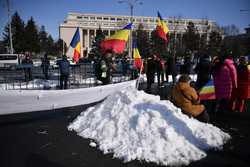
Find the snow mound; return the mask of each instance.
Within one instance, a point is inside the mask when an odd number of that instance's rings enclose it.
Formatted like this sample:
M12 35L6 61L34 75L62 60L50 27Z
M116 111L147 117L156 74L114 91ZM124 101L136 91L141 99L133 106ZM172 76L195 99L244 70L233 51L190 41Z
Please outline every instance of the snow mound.
M105 153L113 152L115 157L123 159L126 162L137 159L164 165L187 165L192 161L200 160L206 156L205 150L212 149L222 149L223 144L230 139L230 136L211 124L202 123L181 113L180 109L176 108L170 101L161 101L159 96L150 95L131 87L115 93L111 95L104 101L100 104L94 107L88 108L87 111L82 112L68 127L69 130L75 130L81 137L93 139L97 142L97 147Z

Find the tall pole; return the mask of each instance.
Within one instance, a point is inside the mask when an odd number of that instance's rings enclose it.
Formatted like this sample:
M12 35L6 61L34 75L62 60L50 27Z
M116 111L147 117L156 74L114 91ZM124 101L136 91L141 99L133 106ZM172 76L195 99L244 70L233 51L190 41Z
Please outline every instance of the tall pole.
M132 40L133 36L133 32L132 34L133 30L133 25L131 28L129 42L129 58L133 59L132 58L132 54L133 56L132 51L132 42L133 38ZM132 3L131 2L129 3L130 7L130 18L131 16L130 21L132 24L133 22L133 11L134 7Z
M141 5L142 5L142 2L139 0L119 0L118 3L128 3L130 10L130 22L133 23L133 20L134 6L137 2L138 3ZM129 42L129 54L128 52L129 58L132 58L132 48L133 28L131 28Z
M8 16L9 32L10 47L10 54L13 54L13 47L12 36L11 21L11 16L10 7L9 0L7 0L7 4Z

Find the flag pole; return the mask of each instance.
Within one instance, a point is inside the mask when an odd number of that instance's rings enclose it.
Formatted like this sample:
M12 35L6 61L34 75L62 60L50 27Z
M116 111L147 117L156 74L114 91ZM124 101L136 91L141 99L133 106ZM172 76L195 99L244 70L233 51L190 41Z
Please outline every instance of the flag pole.
M144 60L142 58L142 63L140 68L139 77L137 79L136 85L136 89L138 89L141 76L143 67L143 62Z

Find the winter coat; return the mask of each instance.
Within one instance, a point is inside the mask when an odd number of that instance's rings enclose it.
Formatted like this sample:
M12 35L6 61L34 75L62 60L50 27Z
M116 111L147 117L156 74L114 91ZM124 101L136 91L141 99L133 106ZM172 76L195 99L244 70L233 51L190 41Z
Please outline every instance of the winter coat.
M209 80L211 80L212 65L209 59L207 58L203 58L205 59L201 59L199 63L197 65L194 70L197 74L197 78L196 85L197 89L199 89L203 87Z
M168 59L166 63L166 74L168 75L172 75L176 76L177 74L175 60L173 57L172 57L168 58Z
M43 57L41 66L43 70L43 71L47 71L49 69L50 63L49 59L48 58L44 58Z
M182 109L182 111L188 115L192 115L192 116L196 117L202 113L205 109L204 105L200 104L199 98L197 93L196 93L195 89L190 86L188 82L178 82L174 87L172 93L172 97L171 97L174 104L178 107Z
M57 64L59 67L61 75L63 75L68 76L70 73L70 62L66 59L62 59L58 61Z
M154 80L156 68L155 60L154 59L150 57L150 58L147 59L146 70L146 74L148 82L153 83L154 83Z
M183 74L191 74L192 69L192 65L191 58L189 57L185 57L184 62L184 63L181 67L180 73Z
M234 65L233 60L229 59L226 59L223 63L213 69L212 75L213 75L215 90L216 99L231 99L233 91L233 89L236 89L237 87L237 74L236 69Z
M102 59L100 63L101 67L100 65L102 74L101 77L104 78L110 78L110 72L111 68L110 70L110 64L107 60L103 59Z
M24 69L28 69L33 67L33 62L31 58L27 58L26 56L26 58L22 60L22 66Z
M237 81L238 85L237 92L237 97L241 99L245 99L250 98L250 65L239 65L237 68Z

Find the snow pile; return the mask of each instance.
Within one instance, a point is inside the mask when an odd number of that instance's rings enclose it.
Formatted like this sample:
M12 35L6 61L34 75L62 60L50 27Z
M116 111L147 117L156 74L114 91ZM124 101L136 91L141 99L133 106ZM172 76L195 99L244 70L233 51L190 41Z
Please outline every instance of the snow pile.
M85 111L72 123L68 127L69 130L75 130L81 137L88 138L95 140L99 149L106 153L114 152L114 157L122 158L125 162L137 159L149 162L154 162L165 165L187 165L192 161L198 160L206 156L204 150L213 149L222 149L223 144L230 139L229 135L223 132L218 128L210 124L202 123L185 115L169 101L160 101L160 97L147 94L142 91L138 91L131 87L121 91L117 92L111 95L104 101L100 104ZM91 147L95 145L90 142Z

